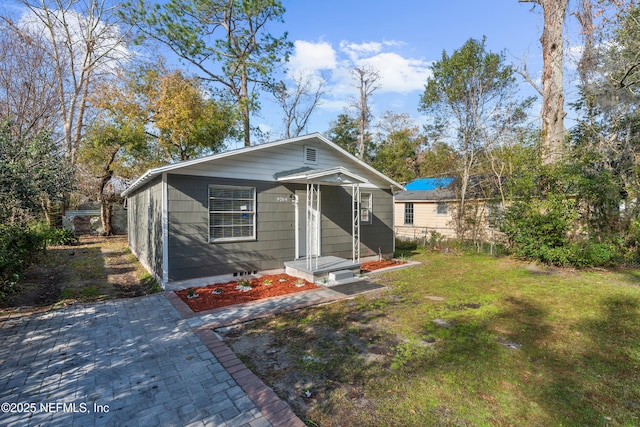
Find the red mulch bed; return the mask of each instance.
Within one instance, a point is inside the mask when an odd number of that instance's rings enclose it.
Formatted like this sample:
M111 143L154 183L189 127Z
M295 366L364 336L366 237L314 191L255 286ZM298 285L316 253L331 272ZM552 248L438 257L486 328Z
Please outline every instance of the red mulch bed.
M249 302L270 297L279 296L317 288L318 286L304 280L284 274L278 274L274 275L268 275L258 278L244 279L250 283L251 290L242 290L236 289L240 282L245 280L241 279L223 284L212 284L204 287L190 288L184 290L176 291L176 293L194 312L198 312L226 306ZM190 292L194 292L199 296L195 298L188 298ZM212 292L219 290L222 292L216 294ZM304 286L298 286L299 283L304 283ZM271 284L264 283L270 280Z
M389 260L382 259L384 260L362 263L360 269L364 272L369 272L380 269L393 266L405 264L407 262L393 259Z

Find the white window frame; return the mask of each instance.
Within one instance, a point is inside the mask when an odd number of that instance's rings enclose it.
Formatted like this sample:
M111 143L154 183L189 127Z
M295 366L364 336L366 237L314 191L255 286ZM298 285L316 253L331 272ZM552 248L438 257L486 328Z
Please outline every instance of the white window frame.
M208 188L208 204L209 220L209 242L214 243L222 242L245 241L256 240L256 234L257 200L257 195L255 187L232 186L211 184ZM214 211L212 208L212 189L226 190L251 191L252 196L250 199L246 198L232 198L226 199L235 201L240 200L252 201L252 209L240 210L224 210ZM233 224L220 226L213 223L214 215L229 215L252 215L252 220L251 224ZM239 227L237 228L247 227L251 227L252 232L250 236L226 237L215 238L213 232L214 228L224 228L222 227L230 228Z
M369 192L360 192L360 223L365 225L372 224L373 214L373 193ZM363 196L368 195L368 207L363 202ZM366 220L365 218L366 215Z

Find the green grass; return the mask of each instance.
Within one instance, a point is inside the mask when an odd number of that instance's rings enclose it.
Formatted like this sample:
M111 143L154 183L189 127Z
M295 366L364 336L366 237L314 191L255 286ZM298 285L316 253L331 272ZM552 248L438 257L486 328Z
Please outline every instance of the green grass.
M640 424L640 278L637 271L605 272L562 271L556 274L537 274L526 269L524 264L509 259L472 255L421 254L413 257L424 265L385 274L382 278L392 291L372 299L360 297L352 301L300 311L255 324L250 328L266 329L273 334L276 346L284 347L298 362L294 368L315 384L321 399L300 415L311 425L396 425L411 426L434 425L520 425L551 426L616 425L631 426ZM362 356L376 346L384 350L374 359ZM269 382L269 371L260 373Z

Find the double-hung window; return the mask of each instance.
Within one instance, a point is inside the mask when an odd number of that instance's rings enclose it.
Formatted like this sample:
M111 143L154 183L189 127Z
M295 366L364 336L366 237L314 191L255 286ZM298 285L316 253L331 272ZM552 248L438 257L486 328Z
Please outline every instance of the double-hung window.
M414 204L412 203L405 203L404 206L404 224L407 224L412 225L414 222Z
M360 224L372 224L372 193L360 193Z
M209 237L211 242L247 240L255 239L256 235L256 193L255 188L247 187L238 187L210 185L209 190Z

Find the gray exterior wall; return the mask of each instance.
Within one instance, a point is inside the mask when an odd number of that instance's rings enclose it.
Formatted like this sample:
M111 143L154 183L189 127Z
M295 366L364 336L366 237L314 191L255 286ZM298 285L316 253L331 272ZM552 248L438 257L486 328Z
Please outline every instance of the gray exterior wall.
M341 187L322 186L321 191L322 231L321 242L322 246L321 251L323 255L332 255L347 258L352 258L352 214L351 205L352 201L351 190ZM360 229L361 238L360 247L361 257L379 254L379 250L385 256L392 256L394 243L393 228L393 196L391 191L361 188L361 193L371 193L373 202L372 207L372 224L361 224Z
M178 175L168 175L169 242L169 281L173 281L250 271L256 271L282 268L284 261L293 260L295 255L295 210L289 196L303 186L287 185L271 182ZM211 184L256 187L256 240L235 242L209 242L208 188Z
M361 225L361 257L373 255L380 253L387 257L392 257L394 250L394 208L393 195L391 190L374 189L375 190L361 189L361 192L371 192L373 201L372 212L373 218L371 224Z
M204 177L185 175L168 175L168 262L169 282L202 277L283 268L283 262L295 259L295 206L289 197L297 190L306 190L306 186L301 184L284 184L273 182ZM209 243L209 232L208 189L211 184L252 187L256 187L256 239L248 241ZM352 254L351 225L351 193L342 187L321 186L322 234L322 254L351 258ZM361 256L375 255L381 247L383 254L390 255L393 251L393 197L390 191L362 189L373 194L373 224L361 226Z
M133 253L150 272L154 276L161 281L163 275L162 214L162 182L160 176L145 186L139 189L133 194L128 196L128 237L129 245Z

